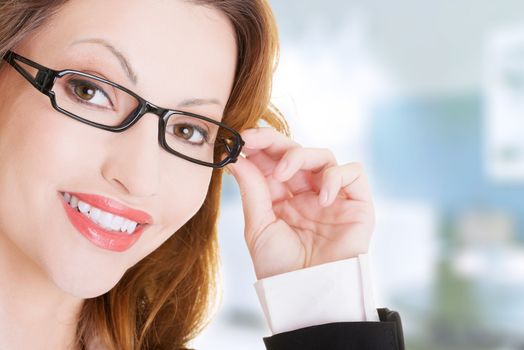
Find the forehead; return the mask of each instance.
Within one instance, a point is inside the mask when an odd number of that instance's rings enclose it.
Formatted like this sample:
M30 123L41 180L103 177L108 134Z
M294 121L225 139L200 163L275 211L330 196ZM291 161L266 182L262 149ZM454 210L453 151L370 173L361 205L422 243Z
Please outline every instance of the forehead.
M185 100L193 98L216 99L225 105L233 82L236 60L236 44L233 28L225 15L213 8L196 5L188 1L175 0L71 0L30 40L28 46L33 58L56 69L71 68L62 66L73 60L103 61L111 69L121 68L120 76L124 77L120 62L102 45L94 44L92 39L102 39L111 44L127 58L137 78L136 87L129 80L121 82L145 96L154 96L155 103L172 105L176 99Z

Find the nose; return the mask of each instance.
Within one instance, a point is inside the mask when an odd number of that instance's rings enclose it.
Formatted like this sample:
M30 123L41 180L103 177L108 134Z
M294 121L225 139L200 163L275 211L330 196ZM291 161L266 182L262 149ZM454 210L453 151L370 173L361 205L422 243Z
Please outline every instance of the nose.
M102 176L121 192L132 195L136 197L149 197L158 193L160 182L160 163L161 149L158 143L158 116L148 113L138 120L136 124L124 131L119 133L110 133L111 141L107 150L108 154L102 168Z

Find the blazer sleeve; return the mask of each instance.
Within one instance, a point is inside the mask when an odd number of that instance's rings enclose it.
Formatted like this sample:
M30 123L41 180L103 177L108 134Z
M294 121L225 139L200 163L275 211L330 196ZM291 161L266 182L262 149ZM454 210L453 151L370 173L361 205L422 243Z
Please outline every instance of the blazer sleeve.
M404 350L405 348L400 315L396 312L385 308L377 309L379 316L380 322L338 322L312 326L291 331L276 334L270 337L263 338L265 346L267 350L358 350Z

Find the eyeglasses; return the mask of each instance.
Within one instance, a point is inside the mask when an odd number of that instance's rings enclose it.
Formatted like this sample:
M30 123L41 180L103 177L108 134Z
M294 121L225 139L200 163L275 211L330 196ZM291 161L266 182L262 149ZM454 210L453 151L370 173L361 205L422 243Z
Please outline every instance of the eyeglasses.
M157 106L121 85L89 73L68 69L58 71L43 66L9 50L3 58L38 90L49 98L54 109L74 119L94 127L113 132L122 132L129 128L148 112L159 116L158 141L165 150L174 155L200 165L216 168L220 168L236 161L244 144L239 133L225 124L204 116L183 111L169 109ZM21 62L34 69L22 68ZM33 75L29 70L36 70Z

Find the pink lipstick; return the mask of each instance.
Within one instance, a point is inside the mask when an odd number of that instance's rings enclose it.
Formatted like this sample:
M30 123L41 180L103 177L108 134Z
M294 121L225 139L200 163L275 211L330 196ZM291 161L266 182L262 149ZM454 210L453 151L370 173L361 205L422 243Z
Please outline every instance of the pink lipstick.
M108 230L93 221L84 214L73 208L65 199L61 192L58 193L65 211L71 223L81 234L98 247L109 250L118 252L122 252L130 248L140 237L143 232L149 225L153 223L152 217L147 213L142 211L130 208L118 202L103 196L80 193L76 193L66 192L73 195L83 202L102 210L125 218L134 221L138 223L138 225L132 234Z

